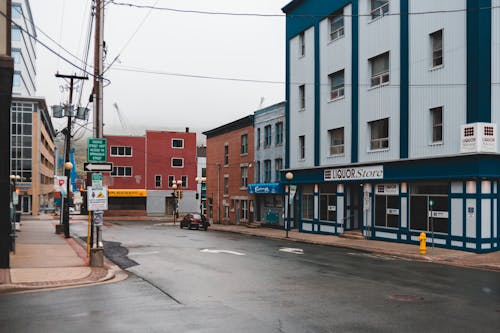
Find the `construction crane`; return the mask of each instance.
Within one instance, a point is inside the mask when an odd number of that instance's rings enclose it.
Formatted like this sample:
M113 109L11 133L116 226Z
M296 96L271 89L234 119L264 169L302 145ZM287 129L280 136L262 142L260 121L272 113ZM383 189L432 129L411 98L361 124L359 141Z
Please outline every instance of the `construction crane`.
M128 129L127 124L124 118L124 117L121 112L117 103L113 103L114 108L116 112L121 125L124 130Z

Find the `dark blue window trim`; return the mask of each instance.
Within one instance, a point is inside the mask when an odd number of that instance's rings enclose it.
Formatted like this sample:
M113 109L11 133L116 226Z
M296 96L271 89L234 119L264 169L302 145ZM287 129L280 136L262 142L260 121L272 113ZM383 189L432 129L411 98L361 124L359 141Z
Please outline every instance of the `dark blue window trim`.
M408 0L400 0L400 9L401 13L400 18L400 69L401 67L400 76L400 158L408 158L409 134L409 77L409 29L408 6Z
M492 22L491 13L491 0L467 0L467 103L467 123L482 122L491 122L491 72L492 68L491 63L491 26Z

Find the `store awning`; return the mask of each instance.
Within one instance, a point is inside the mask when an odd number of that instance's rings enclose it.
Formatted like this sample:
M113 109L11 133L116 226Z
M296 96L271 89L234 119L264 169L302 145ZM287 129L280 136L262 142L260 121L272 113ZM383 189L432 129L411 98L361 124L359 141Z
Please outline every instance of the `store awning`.
M283 189L280 183L259 183L257 184L249 184L248 187L248 192L251 194L279 194L283 193Z

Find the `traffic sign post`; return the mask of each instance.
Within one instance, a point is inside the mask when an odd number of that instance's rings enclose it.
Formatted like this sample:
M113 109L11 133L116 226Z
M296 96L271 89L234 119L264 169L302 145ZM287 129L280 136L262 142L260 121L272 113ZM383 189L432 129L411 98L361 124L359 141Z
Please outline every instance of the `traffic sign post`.
M107 139L105 138L88 138L88 156L87 161L90 162L106 162L107 160Z

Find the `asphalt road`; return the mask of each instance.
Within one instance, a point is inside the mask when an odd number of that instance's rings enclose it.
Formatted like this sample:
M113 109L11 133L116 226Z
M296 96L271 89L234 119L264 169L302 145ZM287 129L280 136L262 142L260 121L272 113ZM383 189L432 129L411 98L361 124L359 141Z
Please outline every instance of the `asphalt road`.
M126 281L113 284L54 291L0 296L0 331L13 332L283 332L472 332L498 332L500 328L500 273L414 262L338 248L266 239L221 232L188 230L175 227L142 222L121 222L106 228L104 233L106 254L132 274ZM72 231L85 230L76 226Z

